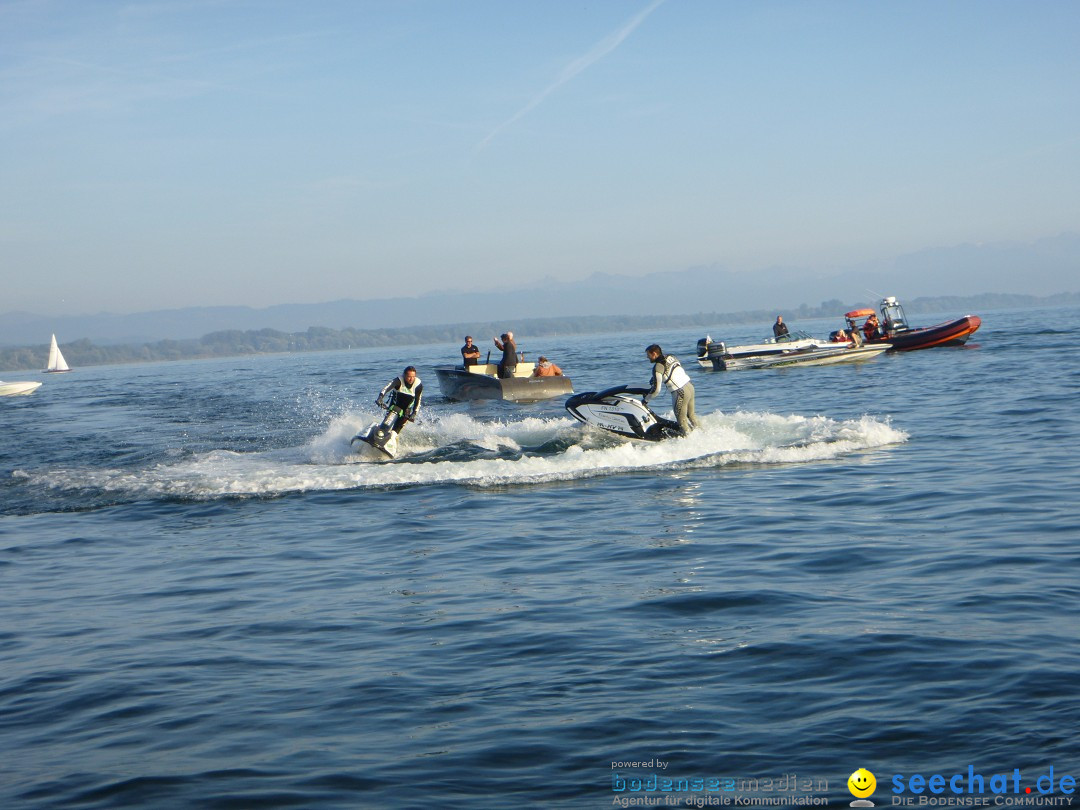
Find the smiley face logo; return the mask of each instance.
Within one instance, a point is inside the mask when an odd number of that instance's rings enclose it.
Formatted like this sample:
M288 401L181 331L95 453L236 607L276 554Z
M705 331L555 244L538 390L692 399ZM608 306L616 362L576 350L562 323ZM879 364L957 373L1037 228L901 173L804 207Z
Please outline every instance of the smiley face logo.
M849 790L856 798L865 798L871 795L876 789L876 778L872 773L864 768L860 768L852 773L847 782Z

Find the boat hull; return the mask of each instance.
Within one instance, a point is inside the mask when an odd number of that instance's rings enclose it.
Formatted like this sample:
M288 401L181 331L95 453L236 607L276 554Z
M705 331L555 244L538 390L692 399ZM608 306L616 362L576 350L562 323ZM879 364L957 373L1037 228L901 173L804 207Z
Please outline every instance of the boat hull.
M31 394L41 386L41 382L22 381L20 382L0 383L0 396L26 396Z
M542 377L517 377L502 379L487 373L467 370L461 367L442 366L435 369L441 392L448 399L458 401L483 400L499 400L517 402L531 402L560 397L574 393L570 379L564 376Z
M720 359L720 369L730 371L757 368L776 368L794 366L809 366L828 365L851 362L860 362L872 359L891 348L889 343L863 345L859 347L849 346L838 346L834 348L814 348L794 351L787 354L725 358Z
M929 348L937 346L963 345L981 325L981 317L972 315L966 316L930 327L909 329L896 332L883 339L870 341L871 345L875 344L890 343L893 351L906 351Z

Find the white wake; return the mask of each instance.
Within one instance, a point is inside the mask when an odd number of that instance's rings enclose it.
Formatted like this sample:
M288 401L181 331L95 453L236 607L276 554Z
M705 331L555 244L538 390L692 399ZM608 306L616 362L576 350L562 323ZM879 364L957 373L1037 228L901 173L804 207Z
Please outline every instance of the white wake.
M296 492L380 488L453 483L477 487L519 485L580 479L651 469L724 466L734 464L796 464L827 459L906 441L907 435L886 422L866 416L856 420L837 421L826 417L743 412L702 415L702 427L685 438L653 443L622 440L566 418L525 418L508 421L479 421L465 414L447 414L409 425L400 436L398 460L381 462L364 459L349 446L350 438L369 424L374 416L359 411L333 420L322 434L297 448L248 453L220 450L137 469L59 469L26 476L38 485L66 489L179 497L264 496Z

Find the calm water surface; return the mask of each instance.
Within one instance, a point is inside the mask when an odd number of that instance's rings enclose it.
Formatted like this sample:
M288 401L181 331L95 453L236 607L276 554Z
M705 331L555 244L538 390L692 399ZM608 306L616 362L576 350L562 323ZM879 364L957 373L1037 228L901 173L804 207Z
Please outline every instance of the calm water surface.
M893 775L1021 772L1026 787L1047 770L1078 776L1080 581L1079 361L1074 351L1080 310L983 312L984 326L969 346L886 356L855 366L715 373L690 368L705 426L687 439L644 447L585 431L555 401L532 406L443 402L432 367L456 355L457 345L82 369L48 379L32 397L0 400L0 783L0 808L404 808L609 807L622 798L665 800L650 774L690 780L755 779L740 792L794 806L808 795L834 807L848 806L847 776L861 766L877 774L876 805L890 805ZM584 391L648 378L644 346L655 339L692 366L696 331L519 340L526 352L551 355ZM402 435L405 456L392 463L365 463L349 452L348 439L375 417L374 394L407 363L417 364L428 393L423 420ZM723 794L707 788L667 793L668 806L696 807ZM760 337L763 329L712 330L713 337L739 343ZM785 791L780 780L792 772L815 781L811 791ZM822 335L836 323L794 323Z

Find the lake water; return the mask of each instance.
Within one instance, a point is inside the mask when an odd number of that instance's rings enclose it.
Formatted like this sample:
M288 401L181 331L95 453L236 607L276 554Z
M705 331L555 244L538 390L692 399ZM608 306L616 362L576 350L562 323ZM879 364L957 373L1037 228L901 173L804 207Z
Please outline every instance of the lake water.
M989 311L971 345L884 356L859 365L722 373L696 369L694 331L518 340L531 357L544 352L563 367L579 391L648 380L644 346L655 340L685 359L704 426L687 439L642 446L588 432L557 401L527 406L443 402L432 367L457 355L457 345L92 368L51 376L33 396L0 401L0 808L448 808L698 806L750 797L779 806L848 806L847 776L861 766L877 775L876 805L891 804L896 776L944 774L1020 774L1019 800L1050 770L1080 778L1080 577L1080 414L1079 310ZM428 393L421 421L402 434L403 457L391 463L364 463L349 450L348 439L374 418L377 389L409 363L417 365ZM769 330L712 329L713 338L746 343ZM822 335L837 323L793 323ZM946 315L911 318L928 326Z

